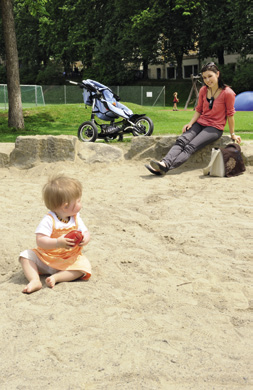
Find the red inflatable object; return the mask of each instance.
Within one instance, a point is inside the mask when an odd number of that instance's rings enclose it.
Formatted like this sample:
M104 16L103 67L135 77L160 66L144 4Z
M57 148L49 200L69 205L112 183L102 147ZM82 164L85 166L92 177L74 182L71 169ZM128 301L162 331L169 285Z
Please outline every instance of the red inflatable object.
M64 236L67 238L74 239L75 241L75 246L79 244L83 240L83 236L81 232L77 230L73 230Z

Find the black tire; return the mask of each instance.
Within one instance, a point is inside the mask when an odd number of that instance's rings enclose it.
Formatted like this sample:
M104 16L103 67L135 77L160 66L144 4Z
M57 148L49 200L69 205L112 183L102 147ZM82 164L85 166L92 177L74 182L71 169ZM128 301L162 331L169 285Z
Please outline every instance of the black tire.
M85 142L95 142L98 136L98 130L94 123L90 121L85 121L87 122L82 123L79 128L78 131L78 137L80 141Z
M139 127L141 131L139 132L133 129L134 130L132 132L134 136L149 136L153 133L154 125L152 121L149 117L145 116L139 118L135 121L135 125Z

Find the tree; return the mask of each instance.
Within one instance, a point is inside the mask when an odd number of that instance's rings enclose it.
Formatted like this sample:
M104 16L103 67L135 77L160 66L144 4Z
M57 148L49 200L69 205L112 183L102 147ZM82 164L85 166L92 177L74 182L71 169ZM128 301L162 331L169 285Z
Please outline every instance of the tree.
M152 57L154 50L147 50L144 54L145 47L151 49L150 38L157 46L157 38L153 30L150 29L150 24L145 26L139 23L138 17L145 22L145 19L141 13L152 2L149 0L142 0L142 2L134 0L116 0L109 0L105 2L102 0L103 6L99 6L99 0L92 0L93 5L92 14L86 15L89 28L85 28L86 36L83 53L84 65L89 68L85 73L97 77L104 83L112 84L117 83L121 84L128 83L133 80L140 65ZM92 58L92 66L88 65ZM148 59L146 54L148 51Z
M134 47L135 57L138 61L142 63L143 69L143 78L146 79L148 78L148 65L154 63L158 63L159 59L159 53L163 59L162 32L160 23L160 13L156 8L156 3L151 2L152 6L140 11L138 14L134 15L131 19L133 23L132 28L132 36L134 43Z
M236 52L244 56L250 52L251 40L251 21L250 17L251 13L251 0L213 0L212 2L202 0L201 13L201 22L199 32L199 43L200 55L202 59L209 57L216 57L220 65L224 65L224 56L225 52L230 53Z
M84 66L84 77L97 79L102 82L112 84L117 83L121 84L128 83L134 79L138 70L142 64L144 77L148 78L148 65L153 64L173 62L177 63L178 78L182 78L182 66L183 56L193 50L198 49L200 58L217 57L220 64L224 63L224 52L236 52L246 55L250 49L250 0L223 0L215 0L211 3L206 0L127 0L49 0L14 0L14 10L20 65L20 74L26 82L33 82L45 80L45 76L50 83L57 76L57 81L62 83L61 73L64 67L65 72L69 72L72 63L80 59ZM48 74L54 77L49 79Z
M161 24L163 27L164 41L165 39L164 50L165 61L175 61L177 65L177 77L182 79L182 68L183 56L192 50L196 50L196 42L198 34L198 29L200 13L200 1L178 0L159 0L160 8L166 9L164 15L162 15Z
M17 43L19 56L20 72L20 82L24 84L34 84L37 75L40 69L41 62L44 60L43 50L39 44L40 38L39 19L36 15L32 15L27 4L21 0L15 0L14 5L15 31L16 29Z
M2 23L3 27L4 35L6 58L7 80L8 98L9 102L8 121L8 127L14 127L20 129L24 129L24 123L22 107L20 84L19 75L19 64L17 46L15 28L14 18L13 13L13 5L11 0L1 0L2 18Z

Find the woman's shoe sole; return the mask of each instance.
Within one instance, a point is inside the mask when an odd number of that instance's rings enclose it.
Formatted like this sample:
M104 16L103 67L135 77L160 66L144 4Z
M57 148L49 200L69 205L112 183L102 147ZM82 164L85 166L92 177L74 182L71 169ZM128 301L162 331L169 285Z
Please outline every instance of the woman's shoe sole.
M156 161L152 160L151 160L150 164L153 169L160 172L163 175L165 175L167 172L168 171L167 167L165 167L160 163Z
M145 166L151 173L155 175L160 176L162 175L160 171L154 169L153 170L151 166L145 164Z

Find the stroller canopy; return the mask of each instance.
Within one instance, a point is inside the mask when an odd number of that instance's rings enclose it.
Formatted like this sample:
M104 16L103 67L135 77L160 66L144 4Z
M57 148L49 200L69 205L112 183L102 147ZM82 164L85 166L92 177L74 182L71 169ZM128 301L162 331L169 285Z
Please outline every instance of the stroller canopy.
M84 103L91 106L94 98L95 98L95 113L99 118L103 120L110 121L119 117L129 119L133 113L129 108L119 102L119 97L108 87L96 81L88 79L82 82L85 87L83 91L83 95Z

